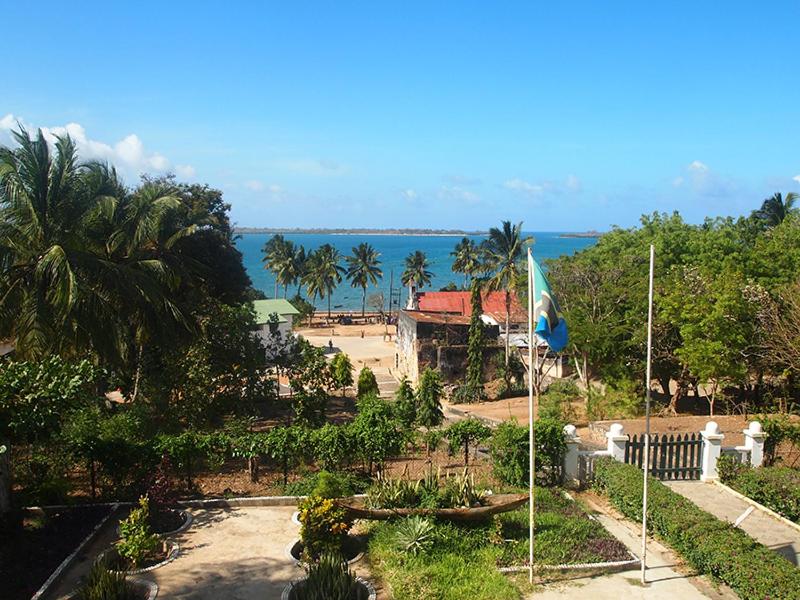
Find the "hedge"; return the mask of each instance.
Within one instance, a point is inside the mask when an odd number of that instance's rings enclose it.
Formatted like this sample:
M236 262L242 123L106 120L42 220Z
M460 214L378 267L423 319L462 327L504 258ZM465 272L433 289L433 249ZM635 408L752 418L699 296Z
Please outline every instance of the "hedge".
M800 471L787 467L763 467L753 468L748 465L738 464L724 457L720 461L720 478L722 482L740 493L765 506L792 521L800 524Z
M648 527L701 573L709 575L728 585L744 600L795 600L800 598L800 570L787 560L753 539L742 531L704 511L657 480L650 478L648 499ZM600 459L595 464L595 484L623 514L634 520L641 520L642 492L643 487L642 472L638 467L617 462L610 459Z

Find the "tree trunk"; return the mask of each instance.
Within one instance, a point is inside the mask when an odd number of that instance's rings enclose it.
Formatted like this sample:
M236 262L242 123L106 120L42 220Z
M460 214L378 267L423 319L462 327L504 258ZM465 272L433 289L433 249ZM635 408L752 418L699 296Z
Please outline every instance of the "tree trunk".
M136 371L135 372L134 383L131 401L135 401L138 396L139 387L141 375L142 364L143 344L139 343L137 346Z
M277 278L277 275L275 279L274 290L274 295L273 297L277 299L279 297L278 294L279 286Z
M287 298L288 290L288 284L285 284L284 287L284 294L283 298L285 299Z
M465 466L468 466L469 454L469 445L468 441L464 441L464 458Z
M328 314L327 314L329 321L331 317L331 297L329 293L328 298L328 304L327 302L328 310Z
M366 293L366 288L363 288L362 301L362 319L365 315L365 311Z
M249 477L251 482L257 483L259 479L258 458L256 457L251 457L247 459L248 471Z
M0 439L0 519L11 510L11 446L9 441Z

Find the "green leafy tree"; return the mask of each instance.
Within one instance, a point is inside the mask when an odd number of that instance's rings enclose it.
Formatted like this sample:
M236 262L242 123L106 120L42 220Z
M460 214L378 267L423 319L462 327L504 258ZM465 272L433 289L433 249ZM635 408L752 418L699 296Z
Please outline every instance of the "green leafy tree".
M532 243L532 238L522 236L522 222L515 225L508 221L503 221L501 228L490 228L488 237L483 244L483 250L486 263L493 273L487 281L488 289L504 291L506 315L505 322L505 360L508 367L510 352L509 339L512 293L517 282L522 278L527 268L524 262L526 245ZM506 369L506 385L510 387L509 373Z
M236 458L244 459L247 465L248 475L251 482L256 483L259 481L259 459L267 453L267 434L262 432L244 431L230 437L230 445L231 455Z
M491 429L480 421L474 418L468 418L456 422L451 425L444 431L449 443L451 453L456 453L459 449L463 449L465 467L469 463L469 451L470 445L474 445L486 440L491 436Z
M366 291L369 284L378 285L378 280L382 278L382 273L380 266L379 254L369 243L362 243L352 249L352 255L346 257L347 266L346 277L350 282L352 287L358 287L362 288L362 317L365 313L366 297Z
M472 284L471 299L471 312L468 337L466 384L471 390L483 391L483 368L485 343L484 332L484 324L481 318L483 313L480 284L477 280Z
M405 260L405 268L401 275L401 282L407 286L414 286L419 289L426 285L430 285L433 274L429 269L429 264L426 255L420 251L416 251L408 255Z
M310 444L307 431L303 428L298 426L283 427L278 426L271 429L268 433L265 445L266 454L281 466L284 486L288 483L289 470L307 455Z
M380 393L379 387L373 371L368 366L364 366L359 374L357 386L357 397L360 399L369 396L378 396Z
M311 443L314 449L313 454L316 461L324 470L337 471L347 464L350 458L355 455L357 448L355 443L353 431L349 425L335 425L328 423L311 433Z
M464 289L467 289L471 277L480 271L481 251L477 244L471 239L464 237L455 247L453 252L449 255L453 258L452 271L456 273L464 274Z
M262 260L264 264L264 268L272 272L275 279L274 286L274 297L278 298L278 288L280 284L280 278L281 268L285 269L290 256L290 242L287 241L282 234L275 234L266 242L262 250L263 255Z
M441 405L441 397L443 392L441 380L439 374L430 368L426 368L421 375L416 394L417 398L417 422L428 430L438 427L443 421L444 417ZM426 454L430 457L430 447L426 445Z
M368 473L372 473L373 465L382 465L388 457L398 455L405 445L405 437L400 423L395 419L390 404L374 395L367 395L359 398L358 403L358 412L352 423L352 434L359 453L368 466Z
M347 388L353 385L354 380L353 375L353 366L348 356L345 353L341 352L334 356L330 365L332 379L335 386L341 390L343 397Z
M397 419L402 423L405 428L410 429L413 427L417 419L417 402L412 385L408 379L404 377L401 381L395 395L394 413Z
M0 444L7 449L0 456L0 516L11 509L11 479L12 469L11 460L13 445L18 444L45 443L60 429L66 414L79 408L86 402L95 397L96 383L100 375L99 370L88 361L70 363L54 356L36 362L0 361Z

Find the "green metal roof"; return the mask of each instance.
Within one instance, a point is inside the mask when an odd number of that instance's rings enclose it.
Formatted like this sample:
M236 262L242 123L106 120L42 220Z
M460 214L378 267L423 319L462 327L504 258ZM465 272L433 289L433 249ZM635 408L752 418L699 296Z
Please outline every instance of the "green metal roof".
M256 314L256 323L260 325L268 323L270 314L278 314L278 322L288 322L284 315L298 315L299 311L288 301L284 299L268 299L266 300L257 300L252 303Z

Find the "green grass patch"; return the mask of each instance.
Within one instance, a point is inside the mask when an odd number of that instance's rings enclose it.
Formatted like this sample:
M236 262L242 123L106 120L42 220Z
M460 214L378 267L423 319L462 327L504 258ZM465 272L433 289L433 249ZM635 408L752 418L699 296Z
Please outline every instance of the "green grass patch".
M375 522L370 528L369 557L373 570L391 589L395 600L426 598L440 600L457 600L463 598L478 600L519 599L521 592L514 579L500 573L497 567L527 564L528 548L528 506L497 516L489 522L477 524L434 522L432 534L433 543L424 551L414 555L398 548L397 532L404 521ZM535 543L534 549L536 563L545 565L597 562L630 558L624 546L614 538L596 521L591 519L577 503L564 498L558 490L540 488L536 490Z

